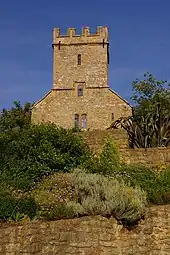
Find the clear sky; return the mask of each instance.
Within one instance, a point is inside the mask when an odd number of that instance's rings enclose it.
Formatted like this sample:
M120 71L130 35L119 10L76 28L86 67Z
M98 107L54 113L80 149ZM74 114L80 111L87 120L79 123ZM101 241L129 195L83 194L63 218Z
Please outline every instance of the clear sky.
M51 46L52 38L52 27L60 27L62 32L65 33L68 27L75 27L80 34L82 26L90 26L93 33L98 25L109 26L110 49L111 57L109 68L109 84L114 90L127 99L131 96L131 83L136 78L141 78L146 71L152 72L157 78L166 79L170 78L170 0L47 0L5 0L0 0L0 109L11 106L14 100L20 100L22 104L27 101L33 102L41 98L52 86L52 50Z

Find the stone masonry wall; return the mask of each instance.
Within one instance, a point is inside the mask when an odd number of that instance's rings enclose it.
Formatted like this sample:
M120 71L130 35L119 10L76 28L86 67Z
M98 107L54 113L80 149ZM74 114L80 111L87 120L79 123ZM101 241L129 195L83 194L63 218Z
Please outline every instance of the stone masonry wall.
M155 148L151 148L145 149L141 148L137 149L129 149L128 144L128 139L127 135L124 130L116 129L115 130L95 131L96 130L89 132L84 132L80 133L80 134L93 152L94 153L100 153L104 144L106 137L110 137L113 141L115 141L118 146L119 151L120 155L121 161L128 164L135 164L139 163L149 165L153 165L159 166L157 165L163 164L170 165L170 147L166 148L165 147Z
M139 163L142 164L157 166L162 165L160 164L170 165L170 147L166 148L162 147L158 148L149 148L146 150L141 148L139 149L130 149L120 150L120 154L122 161L128 164L132 163L135 164Z
M90 28L83 28L81 36L76 34L76 30L72 28L68 29L68 33L65 35L61 35L59 29L57 28L53 30L53 88L58 89L58 88L63 89L72 89L76 84L83 83L87 87L108 87L108 31L107 27L98 27L95 34L90 34ZM81 55L81 62L78 66L78 55Z
M78 133L84 140L88 145L93 152L96 153L100 153L102 150L102 148L106 140L109 139L110 139L117 143L115 144L118 146L119 150L124 150L129 148L128 141L128 137L125 131L120 129L116 129L112 130L103 131L99 130L95 130L88 132L82 132Z
M32 222L19 225L11 224L1 224L0 231L0 255L17 255L21 254L26 255L77 255L170 255L170 205L166 206L157 206L149 208L147 212L144 220L142 220L138 226L131 230L126 229L113 218L108 219L100 216L86 217L69 220L63 220L48 222Z
M75 28L69 28L67 34L62 35L59 28L54 28L53 33L53 89L43 98L34 105L32 111L32 122L34 123L51 122L65 128L73 128L75 124L75 114L79 116L79 129L83 128L89 130L93 130L97 127L99 130L103 130L109 127L114 121L123 116L131 116L132 110L129 104L122 98L109 88L108 83L108 73L109 51L108 28L100 26L96 29L96 33L90 33L90 28L84 27L81 35L77 35ZM86 124L84 125L83 118L86 118ZM77 92L81 89L81 93Z
M80 125L79 126L81 129L82 125L82 121L81 116L86 113L87 123L87 129L92 130L96 129L103 130L109 127L113 122L112 118L112 114L114 114L114 118L115 120L122 116L130 116L132 111L130 106L122 99L108 88L85 88L84 93L82 97L77 97L77 89L65 90L51 90L50 93L36 104L34 106L32 110L32 122L35 123L52 122L59 126L66 128L74 128L74 118L75 114L79 114Z

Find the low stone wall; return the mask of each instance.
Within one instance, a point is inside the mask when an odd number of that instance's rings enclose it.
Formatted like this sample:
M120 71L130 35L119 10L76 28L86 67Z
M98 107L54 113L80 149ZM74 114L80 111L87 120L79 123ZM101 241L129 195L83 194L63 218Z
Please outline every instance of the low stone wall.
M86 143L88 144L92 151L97 153L101 151L104 144L107 138L113 139L116 143L119 149L128 149L129 145L128 144L128 138L126 133L124 130L116 129L114 130L108 130L104 131L100 130L96 130L84 132L80 132L79 135L82 136Z
M168 148L160 147L162 148L150 148L146 149L146 150L141 148L139 149L130 149L120 150L120 156L122 161L128 164L132 163L135 164L139 163L142 164L151 165L155 166L154 165L158 166L162 164L166 165L170 165L170 147Z
M100 153L105 142L106 138L110 137L109 138L115 141L118 147L120 155L121 161L128 164L135 164L137 163L151 165L151 166L163 164L168 165L170 165L170 147L168 148L163 147L159 148L137 149L129 149L128 143L128 139L127 135L125 131L120 129L117 129L113 130L108 130L102 131L96 130L88 132L80 132L79 135L81 135L90 148L94 153Z
M112 218L108 219L100 216L86 217L70 220L62 220L50 222L32 222L21 225L9 224L1 224L0 231L0 255L17 255L21 254L26 255L34 254L39 255L90 255L170 255L170 205L166 206L157 206L149 208L146 214L145 220L142 220L138 226L131 230L125 229L122 225L118 224L116 220Z

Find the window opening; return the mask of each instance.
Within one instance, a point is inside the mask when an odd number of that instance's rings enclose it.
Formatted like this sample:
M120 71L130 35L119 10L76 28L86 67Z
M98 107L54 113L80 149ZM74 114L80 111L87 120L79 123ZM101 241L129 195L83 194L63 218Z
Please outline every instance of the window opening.
M59 41L58 47L59 51L61 46L61 41Z
M112 113L112 121L114 121L114 113Z
M82 117L82 129L86 129L87 127L87 118L86 114L83 114Z
M78 97L83 96L83 86L82 85L78 85L77 87Z
M76 114L74 116L74 126L77 131L79 128L79 116L80 115Z
M80 64L81 66L81 54L78 54L77 62L79 66Z

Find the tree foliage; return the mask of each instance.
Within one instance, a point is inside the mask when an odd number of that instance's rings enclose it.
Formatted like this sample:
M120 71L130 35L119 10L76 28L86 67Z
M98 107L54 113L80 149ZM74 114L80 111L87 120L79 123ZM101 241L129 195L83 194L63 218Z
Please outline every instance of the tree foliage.
M69 172L72 168L77 166L88 157L88 151L85 144L83 142L80 137L76 136L71 130L67 130L57 127L53 125L31 125L26 129L15 129L7 133L0 134L0 161L1 179L7 180L9 184L23 189L27 189L33 186L35 182L41 180L42 176L48 175L54 172L60 171Z
M0 114L0 133L7 132L14 129L20 129L25 128L29 126L31 121L31 105L28 101L22 108L22 106L19 101L14 101L14 104L10 110L8 110L4 108Z
M153 147L170 146L170 90L169 85L167 81L161 80L157 81L149 72L144 75L144 80L135 80L132 85L133 87L133 93L132 100L134 101L135 105L133 109L133 116L124 118L122 117L114 123L111 127L116 128L120 127L126 130L129 136L129 144L131 148L144 148Z
M155 113L157 110L158 105L160 110L161 109L163 116L165 116L170 113L170 84L165 80L158 80L150 73L148 72L144 74L144 78L143 80L137 79L132 82L132 84L133 94L131 98L135 105L133 109L134 109L134 115L136 118L141 116L142 115L144 117L151 113Z

